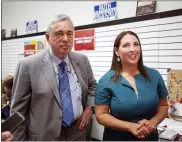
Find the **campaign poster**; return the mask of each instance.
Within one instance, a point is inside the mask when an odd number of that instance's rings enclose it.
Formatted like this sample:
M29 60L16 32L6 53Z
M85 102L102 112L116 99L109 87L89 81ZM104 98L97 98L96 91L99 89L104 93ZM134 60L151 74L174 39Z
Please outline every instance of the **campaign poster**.
M94 50L94 29L87 29L89 30L85 30L75 31L74 46L75 51L86 50Z
M27 41L25 42L24 43L24 57L25 57L35 54L37 43L37 41Z
M94 21L97 22L101 22L113 20L117 19L117 5L116 1L112 1L114 2L110 2L94 6Z
M44 41L31 40L33 41L28 41L24 42L24 57L39 53L39 52L43 51L46 47L45 39Z

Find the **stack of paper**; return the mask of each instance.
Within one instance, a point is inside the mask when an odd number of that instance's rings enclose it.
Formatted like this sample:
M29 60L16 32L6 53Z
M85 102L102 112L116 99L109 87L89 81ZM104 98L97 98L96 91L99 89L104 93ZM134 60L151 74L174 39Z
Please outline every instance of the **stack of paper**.
M159 124L158 129L160 127L164 128L165 127L168 129L175 131L179 133L179 135L182 135L182 121L173 120L173 119L166 118Z
M165 129L165 131L160 134L159 137L161 139L169 140L172 141L178 136L178 132L174 131L175 130Z

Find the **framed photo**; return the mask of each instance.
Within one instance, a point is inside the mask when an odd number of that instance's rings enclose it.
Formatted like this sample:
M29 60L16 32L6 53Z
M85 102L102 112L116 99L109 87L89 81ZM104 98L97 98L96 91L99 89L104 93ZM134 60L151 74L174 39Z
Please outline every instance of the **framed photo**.
M137 1L137 5L136 16L150 14L155 12L156 5L156 1L152 0L154 1L148 1L140 0L142 1Z
M17 35L17 29L12 29L11 32L11 37L16 37Z
M2 39L6 38L6 29L2 29L1 36Z

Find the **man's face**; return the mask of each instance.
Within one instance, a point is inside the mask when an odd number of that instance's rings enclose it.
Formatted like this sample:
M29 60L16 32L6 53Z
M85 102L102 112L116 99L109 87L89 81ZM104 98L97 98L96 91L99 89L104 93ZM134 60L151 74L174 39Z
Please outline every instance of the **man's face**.
M56 22L52 25L52 29L50 33L51 34L46 33L46 38L48 42L51 47L53 52L56 56L62 60L65 58L72 49L73 45L73 39L74 29L72 23L68 20L60 22Z

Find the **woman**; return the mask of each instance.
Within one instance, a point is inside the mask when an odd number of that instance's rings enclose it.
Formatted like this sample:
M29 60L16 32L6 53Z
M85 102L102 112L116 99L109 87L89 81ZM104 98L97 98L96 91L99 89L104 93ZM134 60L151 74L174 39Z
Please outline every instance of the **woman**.
M13 76L10 75L6 77L5 78L2 83L2 104L1 108L3 109L1 109L2 119L7 119L9 117L10 111L11 99L11 95L13 84Z
M0 81L2 82L2 90L1 94L2 92L1 99L1 103L2 105L7 103L6 97L6 93L4 89L4 80Z
M116 141L114 140L123 141L136 141L141 140L150 141L148 140L157 141L158 139L158 133L156 128L159 123L167 116L167 111L168 107L167 102L167 97L168 93L164 82L159 72L153 69L143 66L142 51L140 41L138 37L134 32L130 31L125 31L120 33L115 40L113 54L113 58L111 67L110 71L105 74L100 80L96 89L95 93L96 115L97 121L101 124L105 126L105 128L103 136L103 140L110 141Z

